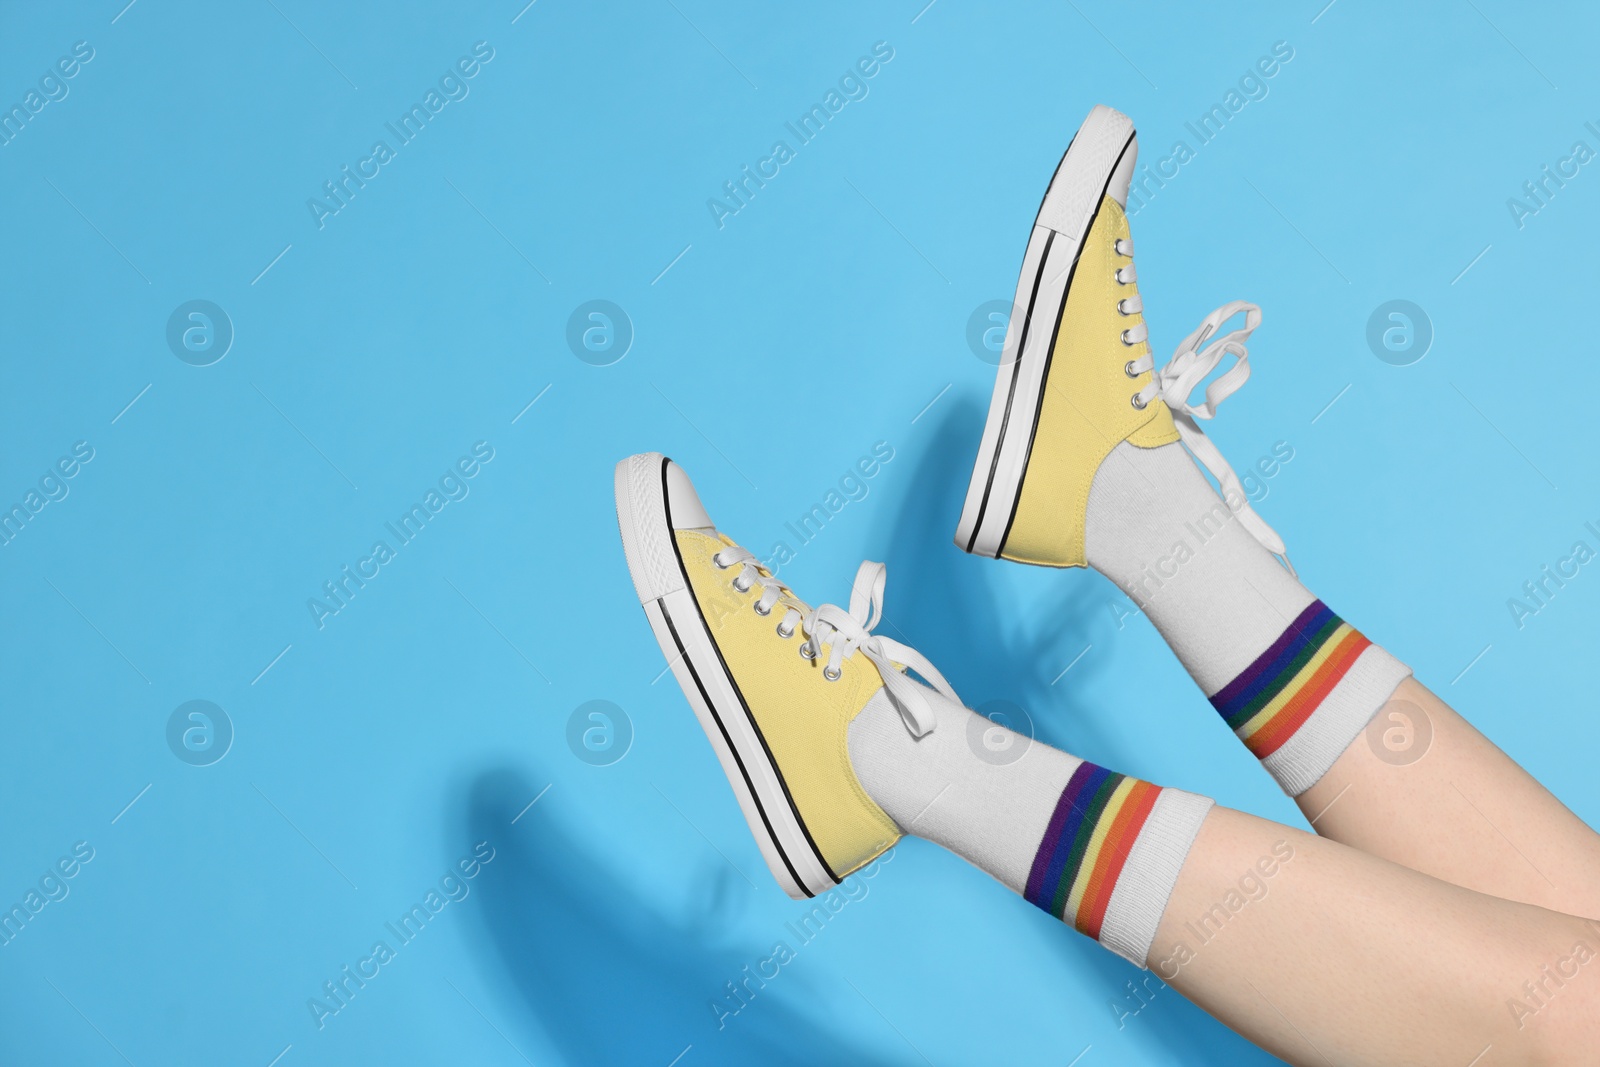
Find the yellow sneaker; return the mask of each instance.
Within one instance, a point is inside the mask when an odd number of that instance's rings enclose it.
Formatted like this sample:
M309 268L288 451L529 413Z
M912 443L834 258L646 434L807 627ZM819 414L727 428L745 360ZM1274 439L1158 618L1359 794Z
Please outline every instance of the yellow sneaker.
M1026 251L986 426L955 539L965 552L1052 566L1085 566L1085 517L1092 480L1103 459L1123 440L1147 448L1180 440L1169 409L1152 388L1150 351L1132 259L1133 248L1124 207L1138 149L1132 121L1112 108L1097 106L1090 112L1062 158L1040 208Z
M894 845L902 831L862 788L849 761L847 727L881 688L917 737L933 730L935 718L920 686L903 672L905 665L959 704L948 684L922 655L870 630L881 617L885 570L879 563L863 563L854 581L849 610L826 604L813 610L800 601L748 552L716 530L683 470L659 453L644 453L620 461L614 476L619 526L630 575L656 638L719 759L771 872L790 896L799 899L823 892Z

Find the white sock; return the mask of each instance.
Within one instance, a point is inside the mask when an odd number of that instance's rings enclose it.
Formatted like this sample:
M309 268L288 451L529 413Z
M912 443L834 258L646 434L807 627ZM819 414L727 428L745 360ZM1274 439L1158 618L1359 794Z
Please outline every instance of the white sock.
M1086 551L1089 564L1116 583L1145 612L1216 709L1289 795L1298 795L1319 781L1411 670L1336 617L1247 532L1179 443L1146 450L1124 442L1103 463L1092 484L1087 514Z
M937 714L937 728L920 739L913 737L881 689L851 724L848 741L851 762L864 789L905 833L918 835L953 851L1028 899L1142 968L1182 865L1213 801L1206 798L1121 776L1003 728L928 689L927 695Z

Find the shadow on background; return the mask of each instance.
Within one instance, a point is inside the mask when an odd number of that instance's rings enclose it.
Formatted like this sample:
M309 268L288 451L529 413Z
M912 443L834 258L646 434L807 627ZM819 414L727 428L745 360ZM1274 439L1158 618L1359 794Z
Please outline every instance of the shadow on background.
M1029 617L1007 602L1003 579L1019 571L1019 564L970 556L952 542L985 414L970 398L952 402L937 425L929 449L918 458L904 506L874 543L882 545L890 576L886 632L925 653L946 676L968 705L981 710L995 699L1016 703L1031 716L1039 739L1071 751L1089 750L1108 759L1118 755L1093 708L1079 695L1105 662L1090 652L1061 674L1091 643L1092 621L1116 592L1100 578L1083 572L1064 573L1043 568L1025 568L1060 594L1044 615Z
M614 877L552 819L530 819L506 836L505 812L517 810L539 788L522 769L485 770L471 785L463 812L471 840L490 840L497 848L493 877L481 885L483 935L526 1007L524 1025L539 1030L569 1063L667 1064L691 1043L693 1064L879 1064L877 1053L843 1044L827 1021L802 1015L768 990L719 1030L708 1002L756 958L725 946L726 931L718 924L729 883L712 878L699 919L664 914L653 899ZM1033 617L1006 605L1005 565L967 555L950 543L984 413L968 400L949 407L914 472L906 502L881 539L893 578L890 615L879 628L928 654L972 707L1006 700L1027 710L1040 741L1116 764L1119 744L1097 725L1113 709L1095 708L1080 696L1105 660L1087 654L1063 677L1060 672L1091 643L1092 619L1115 592L1093 575L1036 572L1060 594ZM1105 989L1107 1015L1129 1031L1147 1030L1172 1062L1277 1063L1153 978L1070 931L1052 929L1060 954ZM1037 1026L1051 1029L1058 1021L1040 1017Z
M527 819L508 836L505 812L517 810L539 788L522 770L503 768L480 773L466 797L464 816L471 841L489 840L497 850L490 876L481 884L483 934L526 1006L526 1015L571 1064L667 1064L691 1043L693 1064L881 1064L874 1052L841 1044L824 1021L796 1014L771 989L758 995L720 1030L708 1002L761 957L718 946L727 936L717 923L726 881L714 884L699 922L663 914L652 899L614 878L551 819Z
M1030 715L1037 740L1115 767L1130 765L1124 743L1099 726L1117 711L1086 698L1107 659L1090 651L1063 676L1062 671L1092 643L1097 617L1119 593L1110 583L1092 572L1026 568L1055 592L1042 614L1028 615L1006 603L1005 573L1022 565L970 556L952 543L986 413L969 398L947 408L916 468L905 503L883 536L874 538L890 568L889 614L879 628L926 654L970 706L986 714L1014 703ZM1255 1047L1154 978L1064 927L1058 940L1062 957L1094 974L1107 991L1106 1013L1128 1030L1149 1029L1175 1062L1274 1064L1282 1062Z

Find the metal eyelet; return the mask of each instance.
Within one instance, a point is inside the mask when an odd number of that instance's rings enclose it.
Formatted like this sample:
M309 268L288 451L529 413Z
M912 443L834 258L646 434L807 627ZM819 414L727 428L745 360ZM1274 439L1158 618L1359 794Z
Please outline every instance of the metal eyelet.
M1139 377L1139 372L1134 369L1134 365L1135 361L1130 361L1126 362L1123 369L1126 376L1131 379Z
M732 566L732 562L724 563L721 557L720 550L711 557L713 564L719 569L727 569Z
M810 660L814 660L818 653L812 649L809 640L800 645L798 650L801 657Z
M1146 402L1142 401L1139 394L1137 393L1132 396L1130 401L1133 407L1137 410L1144 410L1147 406Z
M1125 307L1127 302L1126 299L1119 299L1116 304L1116 308L1119 314L1125 317L1131 314Z
M831 682L839 680L842 675L842 670L836 670L825 667L823 670L823 675L825 679Z
M1131 330L1122 330L1120 336L1121 342L1126 346L1131 347L1136 343L1129 340L1128 336Z
M785 629L781 622L780 622L776 628L776 633L781 637L785 639L792 637L795 632L793 628Z
M770 607L763 609L763 608L759 599L753 605L754 609L758 615L767 616L772 612Z
M740 593L745 593L749 591L752 584L741 575L735 578L732 583L733 588Z

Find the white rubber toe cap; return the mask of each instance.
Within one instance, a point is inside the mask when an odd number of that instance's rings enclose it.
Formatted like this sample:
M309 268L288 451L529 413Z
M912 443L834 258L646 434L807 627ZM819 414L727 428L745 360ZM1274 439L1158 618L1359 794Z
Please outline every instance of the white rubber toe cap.
M667 460L665 474L667 502L673 529L714 529L714 525L703 506L692 484L683 470L674 462Z
M641 453L622 460L616 467L614 483L617 517L629 571L641 603L647 604L685 586L685 581L675 547L674 530L702 529L714 533L711 521L684 471L659 453Z

